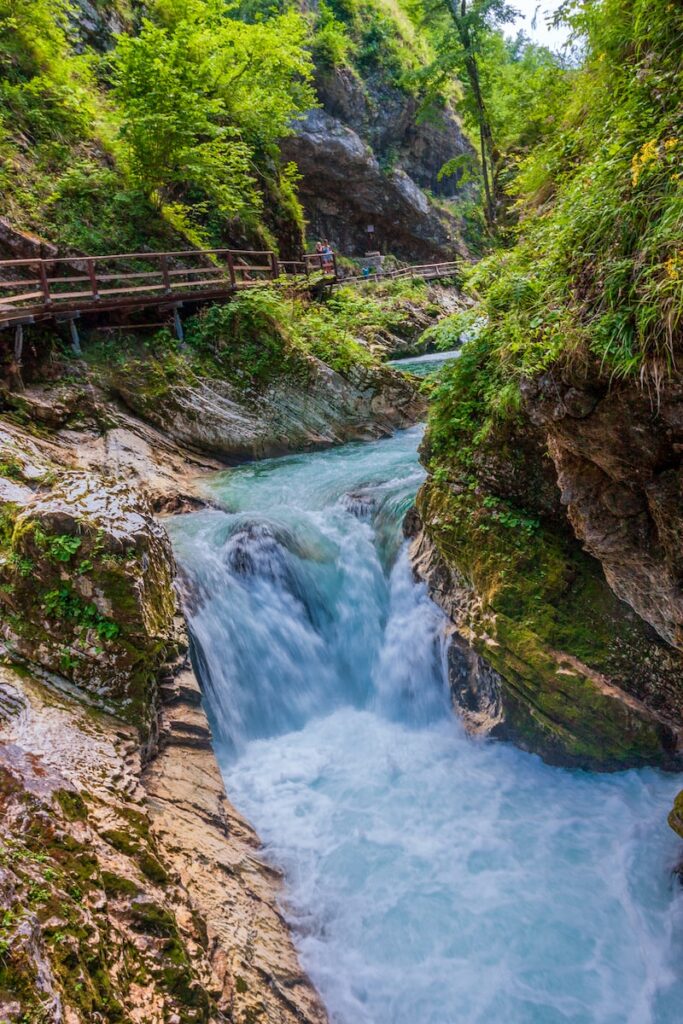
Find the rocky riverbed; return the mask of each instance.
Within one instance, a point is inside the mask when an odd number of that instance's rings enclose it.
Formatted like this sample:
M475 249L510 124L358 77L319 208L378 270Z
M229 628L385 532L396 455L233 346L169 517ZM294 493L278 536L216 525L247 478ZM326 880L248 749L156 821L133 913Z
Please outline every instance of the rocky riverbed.
M146 375L122 367L110 387L104 374L71 363L69 375L34 370L23 392L3 392L0 431L0 756L2 827L3 966L0 972L0 1016L9 1023L40 1014L51 1022L240 1022L324 1022L327 1015L302 971L278 906L280 877L258 857L259 838L230 804L223 787L175 593L175 563L165 532L154 513L198 507L198 478L221 462L384 435L421 417L425 403L408 379L385 367L354 370L345 376L316 361L307 391L281 380L261 396L261 413L235 389L214 380L194 381L150 396Z

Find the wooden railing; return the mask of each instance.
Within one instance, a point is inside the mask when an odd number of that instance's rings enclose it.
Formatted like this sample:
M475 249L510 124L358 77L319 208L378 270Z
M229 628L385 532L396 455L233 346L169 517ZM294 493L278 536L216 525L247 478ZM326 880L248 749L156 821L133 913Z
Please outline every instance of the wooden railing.
M273 251L215 249L152 253L132 253L93 257L65 257L25 259L0 261L0 328L53 319L72 319L82 314L154 306L171 307L189 303L225 299L237 291L298 278L304 280L312 276L324 283L376 283L383 280L417 277L432 279L453 276L458 268L454 261L409 266L365 276L339 277L335 254L305 254L301 260L280 261Z
M0 261L0 326L92 312L224 298L237 291L292 277L305 277L318 270L327 279L336 278L336 262L334 257L307 256L301 261L279 261L273 251L215 249L150 253L132 253L95 257L74 257Z
M458 269L458 263L454 261L444 261L427 264L407 266L388 271L381 270L365 275L357 275L336 280L340 283L344 284L351 283L378 283L382 281L409 278L435 279L453 277Z

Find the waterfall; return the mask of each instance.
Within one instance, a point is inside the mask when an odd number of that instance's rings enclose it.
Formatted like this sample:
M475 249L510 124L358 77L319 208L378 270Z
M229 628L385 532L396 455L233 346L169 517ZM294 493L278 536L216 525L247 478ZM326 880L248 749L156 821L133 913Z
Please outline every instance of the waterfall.
M470 739L450 710L444 672L445 628L444 618L412 576L399 524L423 476L416 457L419 428L379 442L275 460L217 475L208 485L219 508L176 518L169 524L184 578L184 599L229 795L260 831L266 856L283 869L286 881L284 904L304 966L323 995L333 1024L678 1024L682 999L683 905L670 871L678 844L666 825L666 811L681 781L649 769L605 776L556 769L506 744Z

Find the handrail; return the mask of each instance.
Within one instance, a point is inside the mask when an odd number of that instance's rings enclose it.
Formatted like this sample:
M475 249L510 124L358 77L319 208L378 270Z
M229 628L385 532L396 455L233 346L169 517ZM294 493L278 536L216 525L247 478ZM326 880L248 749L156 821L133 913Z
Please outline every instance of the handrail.
M266 250L196 249L141 253L119 253L106 256L62 256L58 254L47 258L26 258L0 261L0 327L40 320L77 316L82 313L221 300L240 290L270 283L284 283L287 278L301 277L305 281L314 271L322 274L314 281L330 284L372 283L411 276L427 279L450 276L458 270L456 261L444 261L399 268L369 276L339 277L335 253L307 253L299 260L279 260L275 252ZM125 260L130 266L120 266Z
M309 260L279 261L275 252L267 250L198 249L140 253L119 253L101 256L76 255L0 260L0 308L0 327L37 319L50 319L62 314L75 316L88 311L101 312L121 308L182 302L227 298L232 292L270 282L276 284L281 277L309 276L313 265ZM330 262L319 262L320 270L326 279L336 276L336 261ZM10 274L18 271L16 279Z

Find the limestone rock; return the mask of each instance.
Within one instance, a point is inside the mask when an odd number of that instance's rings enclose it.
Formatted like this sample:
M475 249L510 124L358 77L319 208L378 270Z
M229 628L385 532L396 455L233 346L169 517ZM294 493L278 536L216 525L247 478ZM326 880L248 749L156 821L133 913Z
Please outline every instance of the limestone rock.
M199 379L175 385L165 393L150 397L144 364L111 379L111 386L133 411L180 444L231 462L273 456L308 448L326 446L351 440L366 440L388 435L398 428L410 426L424 413L425 401L405 377L385 366L372 367L356 366L345 376L311 356L308 361L311 372L306 386L294 380L278 379L262 393L246 394L227 381Z
M575 533L589 552L600 560L611 588L675 647L683 649L683 473L681 466L683 420L677 412L683 402L683 386L675 375L663 382L658 395L649 395L637 382L615 384L602 381L596 372L589 393L583 385L584 404L580 420L575 413L577 386L555 373L525 386L528 415L545 435L547 447L554 464L563 504Z
M149 731L154 718L156 675L171 642L175 598L173 588L174 563L168 539L141 502L123 483L116 484L90 473L65 474L51 491L32 495L15 514L0 565L3 587L0 598L3 607L2 634L8 648L16 655L64 677Z
M451 259L457 254L466 252L461 236L461 224L454 214L432 203L412 177L399 166L385 172L369 145L349 126L322 110L312 110L297 129L297 134L282 143L284 157L296 162L303 177L300 194L315 234L330 238L341 252L361 255L369 248L377 247L409 260ZM368 225L374 228L373 235L368 234Z
M174 666L180 694L193 694L189 704L180 698L162 716L160 751L143 772L136 730L25 674L0 666L0 691L6 714L0 721L0 839L6 854L0 874L0 902L8 944L0 984L0 1017L9 1024L19 1024L39 1013L48 1024L166 1024L173 1019L181 1024L241 1024L256 1017L265 1024L325 1024L326 1016L308 980L303 976L277 906L279 878L259 861L256 836L228 804L211 748L183 744L184 725L191 724L210 735L195 678L182 659Z
M679 657L653 631L611 593L596 564L571 547L574 541L547 534L535 541L533 555L509 546L507 559L500 554L506 537L491 540L492 524L482 535L461 508L452 505L448 490L428 483L418 497L418 513L411 516L410 531L414 536L411 554L416 575L427 583L430 595L452 620L453 631L448 658L449 683L454 704L469 731L510 740L554 763L607 771L650 763L677 769L683 762L682 689Z

